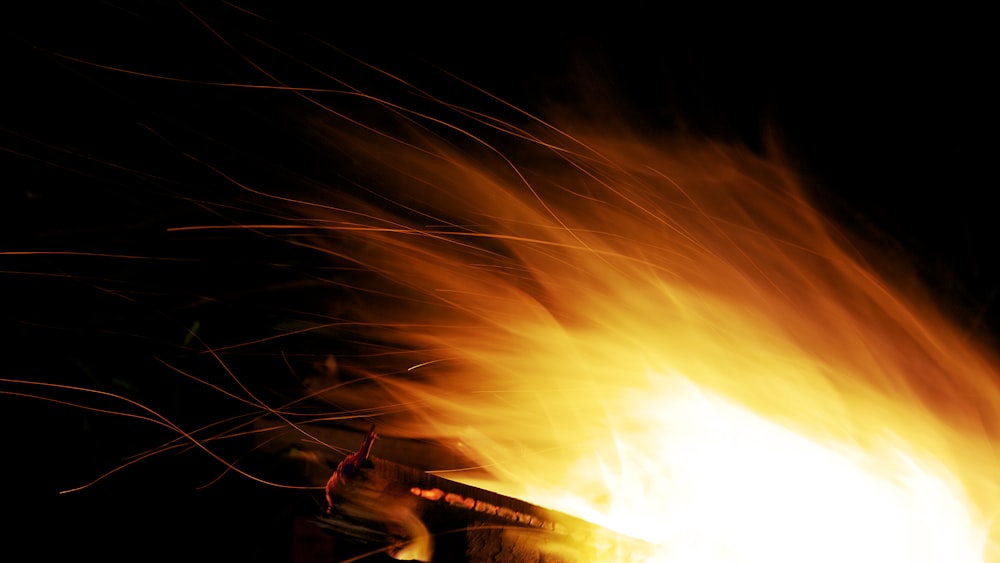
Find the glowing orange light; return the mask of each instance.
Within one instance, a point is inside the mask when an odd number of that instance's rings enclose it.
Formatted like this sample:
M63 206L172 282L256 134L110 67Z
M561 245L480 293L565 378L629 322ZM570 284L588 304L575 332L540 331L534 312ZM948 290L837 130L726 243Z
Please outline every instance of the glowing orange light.
M631 557L659 561L949 561L997 561L998 537L990 522L1000 507L993 414L1000 403L993 357L968 341L905 277L873 268L839 231L812 207L787 168L742 151L702 142L660 143L597 135L573 136L551 129L525 139L516 159L485 145L459 148L431 135L415 134L401 142L365 132L337 139L378 170L375 190L390 185L394 198L388 210L349 200L303 209L317 232L315 246L375 273L383 296L361 315L363 330L409 353L401 354L413 367L407 377L377 378L387 396L412 404L411 415L393 422L392 433L448 440L482 463L489 475L448 476L561 510L653 543L657 550ZM350 403L349 390L337 389L337 404ZM371 388L354 398L359 405L371 400Z
M761 563L838 562L1000 563L1000 533L992 522L1000 512L1000 457L995 450L1000 402L996 357L959 330L903 272L880 266L815 208L788 167L743 150L700 140L646 140L618 123L570 123L558 128L516 112L530 127L443 102L400 80L395 85L448 117L433 116L369 95L335 78L335 89L295 88L244 57L271 85L197 82L64 57L65 61L141 78L212 87L281 92L326 112L315 128L357 172L343 189L318 188L311 196L283 196L217 164L184 154L245 193L275 220L258 224L177 226L173 231L237 228L263 232L324 253L337 265L350 264L352 274L323 280L357 301L329 314L329 324L301 325L288 335L335 325L356 338L368 355L350 379L338 380L339 359L309 381L310 389L327 395L347 416L376 416L385 435L433 439L460 449L481 466L447 476L572 514L650 543L650 552L614 554L624 560ZM211 450L209 443L129 398L70 386L34 385L123 400L139 414L117 414L165 427L233 470L255 479ZM273 408L238 381L246 398L212 387L308 435L284 409ZM436 489L414 489L413 496L473 508L474 501ZM379 115L367 123L339 105L370 104ZM387 515L404 528L424 530L410 511ZM400 554L429 559L432 542L428 541ZM132 260L142 256L64 253ZM579 553L583 560L598 560L602 554ZM204 346L214 356L229 348ZM19 390L5 393L43 399Z

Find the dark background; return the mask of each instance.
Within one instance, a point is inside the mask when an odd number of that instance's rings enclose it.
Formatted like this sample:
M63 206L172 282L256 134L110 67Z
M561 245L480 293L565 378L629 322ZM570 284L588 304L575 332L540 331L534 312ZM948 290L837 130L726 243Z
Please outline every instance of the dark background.
M576 12L479 5L455 13L424 8L333 8L324 3L255 3L36 2L3 10L4 102L0 111L0 153L5 171L0 197L2 251L63 251L197 259L185 262L56 255L0 256L1 318L7 329L2 378L70 384L122 394L161 408L188 429L241 410L166 368L157 358L206 374L219 367L187 352L184 330L199 321L201 337L220 346L259 336L294 314L283 288L311 269L285 247L250 234L168 235L165 228L187 224L260 219L259 214L203 206L204 201L239 201L232 187L186 153L273 186L326 175L324 152L297 131L309 106L287 92L259 91L142 77L97 66L217 83L272 84L244 56L298 85L330 88L333 76L363 87L398 89L343 53L398 75L451 101L474 104L484 100L446 72L533 112L580 95L573 75L582 68L605 83L625 115L650 134L682 131L765 149L767 138L776 139L833 215L909 255L917 272L973 336L988 339L1000 324L993 301L999 283L993 248L999 234L994 211L996 135L995 41L983 13L942 13L689 13L663 6L617 6ZM291 517L317 509L317 495L277 490L231 475L200 491L221 469L202 454L164 455L136 465L81 493L56 495L112 468L118 460L173 437L169 430L10 394L33 393L120 410L122 403L7 385L0 406L8 439L4 477L5 544L45 555L94 555L107 560L170 557L287 561ZM254 458L248 462L263 473L287 477L283 463ZM232 357L241 374L271 366L259 359ZM219 450L237 457L253 445L237 439ZM290 377L271 389L276 396L296 390Z

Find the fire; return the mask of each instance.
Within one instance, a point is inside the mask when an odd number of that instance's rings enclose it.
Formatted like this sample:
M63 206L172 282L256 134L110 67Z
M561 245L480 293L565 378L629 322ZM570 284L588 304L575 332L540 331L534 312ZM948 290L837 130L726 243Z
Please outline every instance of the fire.
M905 275L877 267L811 204L788 167L741 150L701 141L650 141L622 132L572 134L545 125L530 133L501 122L519 140L516 148L504 152L464 129L452 141L422 131L391 139L362 130L329 129L335 146L348 148L374 175L365 189L394 196L379 206L342 197L298 204L316 235L309 244L370 273L371 291L351 322L392 351L392 360L370 375L384 395L364 385L351 400L350 387L329 394L336 404L360 407L376 396L411 406L390 424L394 433L448 441L481 463L486 473L448 476L576 515L656 545L655 551L630 557L661 561L949 561L998 561L998 536L992 522L1000 503L995 474L999 461L993 447L999 398L994 358L966 338Z
M257 185L250 174L182 149L178 151L244 197L231 206L190 199L211 211L268 215L266 224L179 225L172 234L214 228L253 231L318 251L333 267L321 281L335 303L320 322L297 325L288 334L331 329L353 349L310 380L310 389L349 416L375 417L384 435L429 439L449 444L480 464L445 476L581 517L649 543L651 552L580 554L584 558L685 562L1000 562L1000 532L992 522L1000 510L1000 457L992 445L1000 432L997 358L940 310L895 258L865 247L822 214L787 164L740 148L692 138L649 138L610 118L539 120L483 95L497 112L473 110L440 100L386 73L374 72L400 99L380 99L327 74L331 89L288 85L214 30L214 34L266 79L266 86L165 77L63 56L67 64L200 88L266 90L323 111L310 128L337 163L339 185L296 188ZM170 428L211 454L211 444L170 424ZM240 383L251 408L274 412ZM162 417L147 408L140 418L159 424Z

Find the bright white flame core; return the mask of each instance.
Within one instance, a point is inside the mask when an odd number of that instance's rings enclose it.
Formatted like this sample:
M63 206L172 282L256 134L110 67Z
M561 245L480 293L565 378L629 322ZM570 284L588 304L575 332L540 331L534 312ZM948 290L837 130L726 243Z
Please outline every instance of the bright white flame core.
M657 378L665 388L654 394L633 392L609 412L627 413L623 417L644 421L646 428L596 452L571 470L566 483L585 483L599 466L612 493L606 506L597 507L594 499L562 495L548 496L545 489L528 491L528 498L581 516L602 525L661 545L651 560L670 562L856 562L860 563L981 562L985 535L984 523L974 516L962 485L938 463L914 457L886 439L874 452L852 445L813 441L712 393L701 390L679 377ZM609 429L619 427L621 421L608 420Z

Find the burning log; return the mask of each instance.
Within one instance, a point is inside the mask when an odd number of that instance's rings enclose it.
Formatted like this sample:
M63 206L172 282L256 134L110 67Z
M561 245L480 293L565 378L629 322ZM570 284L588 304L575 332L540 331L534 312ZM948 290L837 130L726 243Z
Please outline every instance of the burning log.
M603 558L610 550L620 559L621 552L637 554L648 552L649 546L638 540L625 537L585 521L517 499L453 481L411 467L370 456L376 434L373 426L358 451L349 455L337 467L326 486L328 506L321 523L337 540L337 556L349 555L350 560L385 554L397 559L425 561L510 562L533 561L556 563Z

